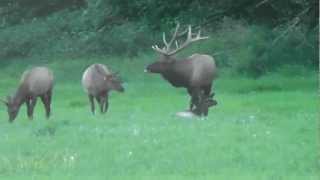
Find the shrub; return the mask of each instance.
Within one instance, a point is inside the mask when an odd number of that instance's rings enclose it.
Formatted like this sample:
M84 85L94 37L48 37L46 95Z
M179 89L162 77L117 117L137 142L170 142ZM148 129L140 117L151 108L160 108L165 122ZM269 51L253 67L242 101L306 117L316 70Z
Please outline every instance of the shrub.
M290 16L283 19L289 22L275 26L263 25L250 21L252 16L241 19L231 14L230 17L222 17L242 6L247 7L246 3L230 0L226 2L221 0L215 1L176 1L173 6L171 1L146 1L140 0L136 1L120 0L73 0L65 4L60 0L54 0L52 9L47 0L37 4L30 4L19 11L17 9L24 3L20 0L15 3L11 0L0 3L0 15L7 14L0 18L0 58L5 59L17 57L38 56L79 56L114 55L135 56L140 53L151 51L150 45L162 43L161 31L167 32L174 28L176 20L180 21L182 26L189 24L196 26L202 25L203 35L210 35L210 39L193 45L178 55L185 56L194 52L201 53L206 53L214 56L219 67L226 67L237 73L245 74L257 77L269 71L275 70L284 65L302 65L308 67L316 67L318 56L318 24L314 27L311 22L309 24L302 21L292 26L292 22L287 20L302 9L308 9L309 3L301 1L298 9L292 11ZM309 17L313 7L301 15L301 19ZM49 8L50 12L42 15L35 13ZM11 10L16 10L18 12L7 13ZM56 9L53 7L62 5L61 8ZM274 22L280 23L280 19Z
M298 65L315 68L316 66L318 55L317 46L317 33L314 31L309 31L304 26L300 25L288 30L288 26L275 30L263 26L249 25L244 21L236 21L230 18L224 18L216 32L212 33L211 38L206 42L202 43L203 47L197 47L198 51L207 53L213 55L217 54L215 57L219 66L222 67L229 67L238 73L245 74L257 77L267 72L277 70L283 66Z

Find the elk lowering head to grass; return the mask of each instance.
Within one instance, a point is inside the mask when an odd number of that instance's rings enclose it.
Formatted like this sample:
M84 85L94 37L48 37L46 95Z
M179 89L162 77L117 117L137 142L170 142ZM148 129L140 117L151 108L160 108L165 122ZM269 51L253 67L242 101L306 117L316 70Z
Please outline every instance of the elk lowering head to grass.
M199 30L197 34L193 34L191 30L191 26L188 26L187 30L179 34L179 24L177 24L176 28L170 41L168 42L166 39L165 33L163 33L163 39L164 47L160 49L158 45L152 46L152 49L159 53L160 57L156 62L147 66L145 70L147 72L154 73L158 73L172 85L175 87L182 87L186 88L191 98L189 110L201 116L203 115L207 116L208 108L213 105L216 105L216 101L208 104L208 98L210 98L212 83L215 77L216 73L216 66L213 57L203 54L194 54L186 58L180 60L174 57L174 55L194 42L207 39L209 37L202 37ZM177 38L185 34L187 33L187 38L185 42L181 45L179 45ZM172 48L173 43L175 43L175 49Z
M37 101L37 97L40 97L45 107L46 113L46 117L49 118L50 114L50 108L52 92L53 84L53 74L48 68L44 67L36 67L32 69L23 73L20 84L16 92L13 96L8 96L6 100L1 100L6 104L8 112L9 118L10 123L15 119L18 114L20 108L23 103L26 103L27 109L27 114L30 120L33 118L33 111Z
M108 108L108 95L111 90L115 90L119 92L124 92L124 89L119 78L107 68L108 67L102 64L94 64L90 66L89 66L85 71L82 78L82 85L85 91L87 92L91 106L91 110L94 115L95 113L95 107L94 98L99 103L100 107L101 113L103 113L107 112Z

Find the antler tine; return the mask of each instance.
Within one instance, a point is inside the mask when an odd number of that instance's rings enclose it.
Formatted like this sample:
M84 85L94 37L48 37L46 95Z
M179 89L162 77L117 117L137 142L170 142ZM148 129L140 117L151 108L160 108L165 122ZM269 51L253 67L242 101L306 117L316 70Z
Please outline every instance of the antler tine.
M201 37L201 32L200 28L196 37L196 39L202 40L203 39L208 39L210 37L208 36Z
M187 29L181 33L178 33L180 27L180 23L178 21L174 32L170 41L168 42L166 38L165 31L163 34L163 42L165 46L162 49L157 46L159 45L154 45L153 44L152 49L162 54L168 55L172 55L183 49L193 42L200 40L203 40L209 38L208 36L201 37L201 32L200 28L197 34L193 34L192 31L191 25L189 25ZM177 36L180 36L186 33L187 33L187 38L185 42L180 46L179 45L178 40L176 40ZM171 44L175 42L176 48L175 50L170 51Z
M165 49L166 48L161 49L157 46L159 45L154 45L153 44L152 49L162 54L167 54L167 53Z
M191 25L188 25L188 33L186 42L192 39L192 36Z
M199 30L196 37L199 38L200 38L201 34L201 30Z
M178 44L176 40L176 45L177 49L174 50L169 53L168 54L168 55L172 55L183 49L193 42L200 40L203 40L209 38L208 36L202 37L201 36L201 31L199 30L196 36L197 37L194 37L193 39L192 34L193 36L191 26L190 24L187 29L188 30L187 33L187 38L185 42L180 46Z
M180 27L180 23L178 21L176 27L176 28L171 40L170 39L169 45L171 45L174 41L176 38L178 34L178 31Z
M180 32L177 36L179 37L187 33L188 33L189 28L186 28L184 31ZM192 33L190 34L195 35L196 35L198 34ZM191 26L191 28L192 28L192 27Z
M163 41L166 47L168 47L169 46L166 40L165 32L163 32Z
M154 45L153 44L152 49L160 53L168 55L166 54L169 54L170 50L170 48L172 44L175 40L178 34L178 32L180 25L181 24L177 23L177 26L176 26L174 34L172 36L171 41L170 39L169 44L166 39L166 35L164 31L163 34L163 42L165 46L162 49L157 46L158 45Z
M180 32L177 36L179 37L187 33L188 31L188 29L183 30L185 31Z

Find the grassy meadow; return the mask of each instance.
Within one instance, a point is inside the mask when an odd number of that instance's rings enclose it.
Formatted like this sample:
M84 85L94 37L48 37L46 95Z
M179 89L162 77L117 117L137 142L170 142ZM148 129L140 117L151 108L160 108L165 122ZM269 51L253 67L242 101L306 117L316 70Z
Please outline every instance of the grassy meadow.
M257 79L236 75L225 70L220 70L220 75L214 85L218 106L210 109L208 119L187 119L176 117L174 113L184 110L188 107L189 98L185 90L173 88L159 76L143 73L144 66L153 61L155 56L146 55L130 59L112 57L61 59L57 58L47 59L21 59L0 63L0 96L4 98L16 89L20 76L25 69L37 65L48 65L54 72L56 77L52 108L52 117L46 121L42 104L38 101L32 122L27 119L25 105L21 109L17 119L9 124L5 105L0 107L0 179L64 180L99 179L157 180L214 179L292 180L297 179L315 180L319 178L320 167L319 152L319 104L317 73L307 71L296 73L288 70L270 73ZM125 83L126 93L111 92L108 114L103 115L98 113L94 116L90 113L88 99L82 89L80 81L83 70L89 65L96 62L107 64L114 70L119 72Z

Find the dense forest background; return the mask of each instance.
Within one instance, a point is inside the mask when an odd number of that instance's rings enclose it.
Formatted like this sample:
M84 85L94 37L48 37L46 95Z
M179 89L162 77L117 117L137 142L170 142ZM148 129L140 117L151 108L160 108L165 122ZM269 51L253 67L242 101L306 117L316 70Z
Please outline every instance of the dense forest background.
M318 59L318 37L319 27L318 23L319 5L319 0L177 0L173 1L167 0L69 0L0 0L0 60L4 61L17 58L62 56L63 57L103 56L108 55L133 57L142 54L152 53L151 45L161 43L161 33L170 31L175 27L176 21L185 26L191 24L194 29L201 27L203 34L210 35L210 40L200 43L187 51L206 53L214 55L220 67L229 67L239 73L248 73L257 76L281 67L302 66L316 70Z

